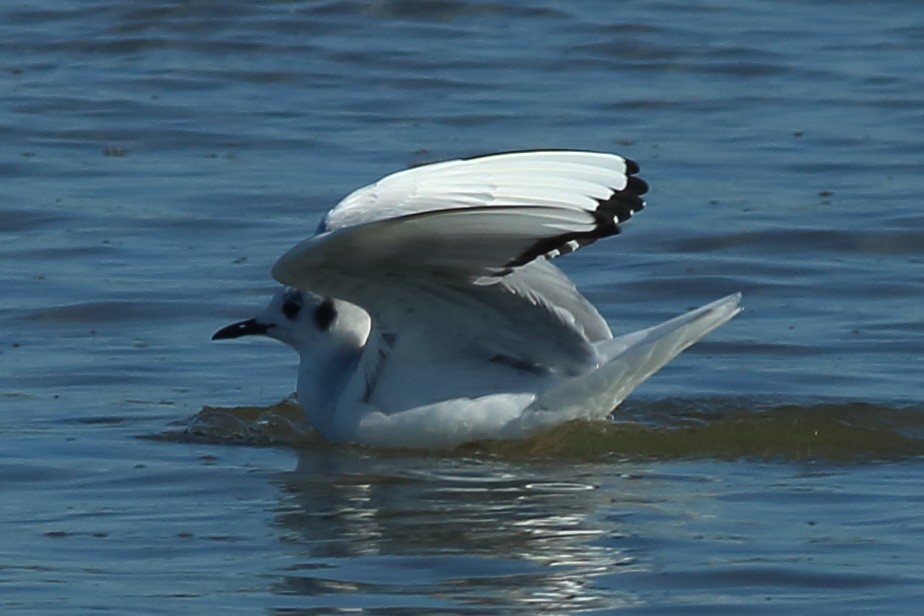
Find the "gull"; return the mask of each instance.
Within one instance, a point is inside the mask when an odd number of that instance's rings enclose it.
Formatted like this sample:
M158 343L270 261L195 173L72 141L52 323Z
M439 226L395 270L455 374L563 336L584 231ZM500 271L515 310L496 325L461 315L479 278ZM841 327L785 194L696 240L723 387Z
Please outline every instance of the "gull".
M568 421L605 419L641 383L687 347L740 312L738 292L649 328L614 337L605 319L551 260L620 231L620 226L645 206L646 185L635 162L615 154L572 150L510 152L430 164L398 172L351 193L325 215L315 234L284 253L272 267L272 276L283 285L259 316L223 327L212 336L213 341L261 334L293 346L300 358L296 396L310 424L327 440L388 447L447 448L478 440L525 438Z

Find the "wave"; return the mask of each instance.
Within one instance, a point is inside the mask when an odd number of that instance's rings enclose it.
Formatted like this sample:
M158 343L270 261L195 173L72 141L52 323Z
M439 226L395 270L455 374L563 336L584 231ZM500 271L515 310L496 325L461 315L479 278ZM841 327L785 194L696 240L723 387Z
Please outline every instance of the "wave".
M919 404L889 405L867 402L816 402L808 404L785 404L764 408L747 400L671 400L628 404L606 421L589 422L575 421L522 441L482 441L457 448L446 455L498 456L508 459L565 458L579 461L701 459L787 461L821 461L845 463L904 460L924 455L924 407ZM256 446L289 446L294 448L345 447L327 443L307 425L295 400L290 397L270 406L206 407L174 429L149 437L160 440L189 441Z

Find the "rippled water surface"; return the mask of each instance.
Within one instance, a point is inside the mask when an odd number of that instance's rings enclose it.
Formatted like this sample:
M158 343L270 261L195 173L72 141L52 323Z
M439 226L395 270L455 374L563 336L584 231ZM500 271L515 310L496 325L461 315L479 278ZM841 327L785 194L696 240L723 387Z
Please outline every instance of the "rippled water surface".
M924 6L916 2L511 2L448 1L308 2L12 2L0 7L0 612L13 614L135 613L414 614L775 614L916 613L924 596L924 103ZM254 314L274 287L267 270L279 253L312 232L323 213L351 189L411 164L494 151L541 147L572 147L620 152L636 160L650 185L649 206L619 235L560 261L619 332L643 327L730 292L743 291L746 311L657 374L607 424L572 424L522 443L480 443L440 454L325 445L303 424L288 398L295 385L295 355L268 341L212 346L207 339L220 325Z

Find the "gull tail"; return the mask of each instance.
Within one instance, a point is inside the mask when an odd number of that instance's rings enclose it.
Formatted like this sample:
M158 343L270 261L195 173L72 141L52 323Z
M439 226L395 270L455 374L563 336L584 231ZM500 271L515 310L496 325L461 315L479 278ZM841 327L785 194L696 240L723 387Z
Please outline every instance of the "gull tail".
M531 433L569 419L602 419L608 415L639 385L668 362L699 339L723 324L740 312L741 293L735 293L653 327L628 334L600 343L597 348L604 360L600 367L588 374L570 379L542 394L529 406L518 420L520 430Z

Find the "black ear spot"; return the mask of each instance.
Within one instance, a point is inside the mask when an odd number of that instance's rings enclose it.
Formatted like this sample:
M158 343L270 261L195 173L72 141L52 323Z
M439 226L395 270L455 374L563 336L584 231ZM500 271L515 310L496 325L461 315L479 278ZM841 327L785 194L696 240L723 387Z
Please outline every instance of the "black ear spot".
M327 297L318 306L315 311L314 316L316 324L321 331L326 331L330 329L337 315L337 311L334 305L332 298Z

